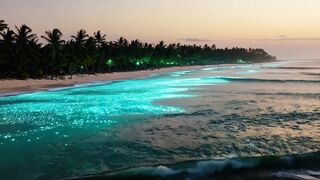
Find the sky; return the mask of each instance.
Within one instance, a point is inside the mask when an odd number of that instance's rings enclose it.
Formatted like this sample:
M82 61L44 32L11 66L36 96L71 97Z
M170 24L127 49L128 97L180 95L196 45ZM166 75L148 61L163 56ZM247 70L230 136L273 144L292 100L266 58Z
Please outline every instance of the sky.
M219 48L239 46L244 47L263 48L280 59L295 59L320 58L320 0L0 0L0 18L6 21L12 28L16 25L26 24L32 28L34 32L40 36L47 30L58 28L63 32L65 39L69 39L71 35L76 33L79 29L84 28L90 34L98 30L107 34L107 40L115 40L121 36L125 37L130 40L139 39L145 42L156 43L163 39L166 43L178 42L184 44L216 44Z

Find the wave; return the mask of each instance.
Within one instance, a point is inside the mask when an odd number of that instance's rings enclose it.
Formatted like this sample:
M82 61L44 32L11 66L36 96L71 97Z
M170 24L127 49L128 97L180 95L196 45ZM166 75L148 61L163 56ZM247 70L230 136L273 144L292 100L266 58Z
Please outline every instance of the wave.
M279 83L320 83L320 80L311 80L293 79L266 79L250 78L232 77L220 76L216 76L218 77L208 77L203 79L218 79L227 81L240 82L262 82Z
M320 67L275 67L272 69L280 69L295 70L315 70L320 69Z
M309 176L315 178L320 178L320 152L314 152L314 153L285 156L273 156L251 157L221 160L190 161L171 165L162 165L151 167L140 167L99 173L99 174L88 175L80 177L74 177L69 179L118 179L185 179L235 179L236 176L239 179L283 179L284 177L299 177L302 175ZM291 178L284 178L289 179Z
M211 109L206 109L204 110L197 111L190 113L181 113L167 114L162 116L167 117L181 117L196 116L209 116L214 114L218 114L218 112L216 112Z

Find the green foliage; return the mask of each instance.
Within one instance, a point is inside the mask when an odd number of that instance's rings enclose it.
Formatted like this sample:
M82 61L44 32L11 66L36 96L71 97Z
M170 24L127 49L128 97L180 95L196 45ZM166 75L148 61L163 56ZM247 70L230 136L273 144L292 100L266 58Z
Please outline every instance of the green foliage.
M142 43L138 40L134 40L130 42L121 36L117 41L106 41L106 35L98 31L93 34L93 36L89 36L86 31L82 29L78 31L76 35L71 36L71 40L65 42L62 38L63 34L59 29L44 32L46 34L40 37L46 41L45 45L40 44L36 35L32 33L32 29L25 25L17 27L15 31L11 30L3 20L0 20L0 78L45 78L47 77L56 78L61 75L85 73L90 73L120 71L127 71L140 69L157 68L172 66L199 65L226 63L243 63L262 62L275 60L275 57L271 56L262 49L229 48L221 49L217 49L215 45L207 45L203 46L195 45L165 44L162 40L157 44Z

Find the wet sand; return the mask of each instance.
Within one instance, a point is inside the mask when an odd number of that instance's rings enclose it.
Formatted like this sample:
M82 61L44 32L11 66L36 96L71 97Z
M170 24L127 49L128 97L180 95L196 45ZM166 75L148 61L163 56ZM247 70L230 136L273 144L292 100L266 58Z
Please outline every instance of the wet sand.
M175 67L165 68L150 70L146 70L127 72L120 72L99 74L89 75L74 75L71 80L69 76L65 76L60 79L55 80L43 79L36 79L18 80L14 79L6 80L0 80L0 96L11 95L29 92L40 91L46 90L54 88L63 87L73 86L79 84L94 82L101 81L109 81L118 80L139 78L148 76L152 74L164 73L165 72L170 72L186 70L202 68L216 66L221 66L219 65L208 65L204 66L191 66ZM227 65L222 65L225 66Z

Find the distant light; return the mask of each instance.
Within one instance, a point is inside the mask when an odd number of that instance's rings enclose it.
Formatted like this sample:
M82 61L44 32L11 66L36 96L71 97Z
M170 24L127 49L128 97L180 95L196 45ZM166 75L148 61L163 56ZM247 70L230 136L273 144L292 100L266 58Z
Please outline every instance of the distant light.
M141 60L138 60L134 63L138 66L143 64L145 63Z
M108 66L112 66L113 64L113 60L111 59L109 59L104 63Z

